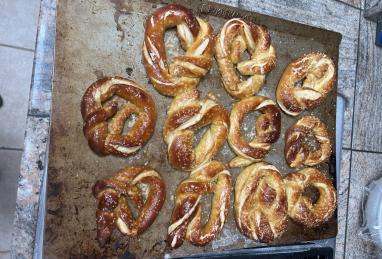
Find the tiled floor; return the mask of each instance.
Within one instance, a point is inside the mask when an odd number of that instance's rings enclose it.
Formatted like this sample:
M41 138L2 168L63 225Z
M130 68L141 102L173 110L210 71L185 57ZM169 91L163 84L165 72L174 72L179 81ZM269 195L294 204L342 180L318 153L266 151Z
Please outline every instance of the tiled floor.
M40 0L0 0L0 94L3 100L3 105L0 109L0 210L0 258L9 258L9 253L11 242L16 201L17 185L20 169L20 160L22 155L30 89L33 66L34 55Z

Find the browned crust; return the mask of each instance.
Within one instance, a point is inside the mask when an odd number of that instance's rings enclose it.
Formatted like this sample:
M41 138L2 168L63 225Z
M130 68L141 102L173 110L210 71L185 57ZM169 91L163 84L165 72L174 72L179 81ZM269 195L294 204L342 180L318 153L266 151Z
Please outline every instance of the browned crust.
M142 233L153 223L164 203L166 193L165 188L165 184L160 175L151 168L146 166L131 166L123 169L110 178L97 181L93 187L93 194L97 201L97 208L96 212L97 224L97 238L101 246L107 242L114 229L118 227L117 222L118 219L122 220L128 227L131 232L126 235L135 236ZM127 202L127 195L140 212L136 220L133 216ZM137 183L145 184L149 186L149 192L145 201L141 190L137 187ZM141 175L143 177L135 183L132 181ZM148 174L144 176L144 174L152 171L157 174Z
M312 168L306 168L295 173L292 173L285 177L284 181L288 196L288 215L296 222L310 228L315 228L320 226L329 220L334 214L336 207L336 191L330 178L319 170ZM314 205L308 198L303 196L304 189L311 186L314 187L319 191L320 196Z
M197 86L199 80L203 75L196 69L192 69L175 63L178 61L183 61L188 62L200 68L208 70L212 64L213 49L214 43L214 36L212 27L209 24L205 35L200 35L201 27L197 19L190 10L183 6L178 4L170 4L156 10L152 15L147 18L144 42L142 51L143 55L143 63L154 87L163 95L174 96L185 91L193 89ZM166 29L180 25L180 24L185 23L191 32L194 39L192 45L188 46L187 42L181 36L180 39L183 47L186 51L186 55L174 57L174 64L168 65L165 51L164 38ZM202 55L195 56L194 51L205 40L209 41ZM145 56L146 49L150 59L149 61Z
M86 91L83 96L81 104L81 111L84 122L83 131L91 149L99 155L107 155L112 154L122 156L128 156L134 153L126 153L118 151L115 147L120 146L126 148L130 148L144 145L151 137L155 128L156 118L156 114L154 102L149 94L134 82L121 77L107 77L94 82ZM116 102L103 107L102 103L113 96L114 94L131 102L124 107L120 107L119 112ZM134 113L138 115L138 119L127 134L122 135L123 126L128 117ZM105 92L100 95L101 103L98 103L95 98L97 91L113 80L121 80L118 84L114 84ZM118 115L114 120L111 127L107 121Z

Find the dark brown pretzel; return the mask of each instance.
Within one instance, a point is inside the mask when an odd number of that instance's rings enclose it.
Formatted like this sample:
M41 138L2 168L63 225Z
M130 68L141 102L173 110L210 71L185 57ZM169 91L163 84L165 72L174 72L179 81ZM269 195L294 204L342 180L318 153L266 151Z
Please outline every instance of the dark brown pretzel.
M192 90L174 98L168 111L168 116L165 122L163 132L165 141L168 146L168 159L170 164L175 168L181 170L189 171L211 160L216 153L221 149L224 144L228 130L228 115L224 107L214 101L212 95L204 99L199 99L199 94L198 90ZM204 134L199 143L193 148L194 137L195 131L209 124L209 128Z
M192 172L190 176L177 187L175 199L175 207L172 214L171 223L168 229L167 243L174 249L182 245L185 239L189 240L193 245L202 246L206 245L214 239L220 232L226 220L230 202L230 197L232 189L231 176L222 163L215 161L211 161ZM207 223L203 225L201 218L201 207L200 200L202 196L210 192L215 193L212 200L210 216Z
M335 84L336 76L336 69L332 60L324 54L316 52L306 54L289 64L284 71L277 88L276 97L278 103L282 110L289 115L296 116L305 110L318 107L325 99Z
M84 122L83 130L91 149L99 155L104 155L113 154L123 156L128 156L138 151L150 138L155 128L156 116L154 103L150 95L142 88L137 84L132 81L119 77L112 77L98 80L87 89L83 97L81 105L81 111ZM104 106L103 103L114 95L116 95L130 102L119 109L117 103L113 102ZM125 122L132 114L137 114L137 120L126 135L122 134ZM111 118L111 122L106 122Z
M153 223L164 203L166 193L164 182L159 174L154 170L149 167L143 166L133 166L122 169L115 175L108 179L97 181L93 187L93 193L97 200L97 209L96 213L97 223L97 238L102 247L107 241L116 227L124 234L131 236L135 236L143 232ZM138 217L134 218L127 202L127 196L139 211Z
M298 167L303 164L309 166L317 165L326 161L330 158L331 150L329 135L327 131L326 126L321 120L314 116L304 116L287 130L285 136L285 150L284 150L287 163L292 167ZM319 144L319 146L316 150L312 150L307 143L308 138L314 138Z
M196 87L200 80L208 71L212 63L214 40L213 29L207 22L193 15L191 11L183 6L176 4L170 4L156 10L152 15L147 18L145 36L143 46L143 62L149 77L154 86L161 94L173 96ZM164 36L166 29L177 26L178 36L186 53L182 55L175 57L173 63L168 65L165 51Z
M237 157L230 161L229 165L232 167L246 166L254 162L262 160L268 153L272 143L276 142L280 135L281 121L281 114L275 103L269 98L261 96L255 96L251 97L248 97L234 104L230 116L230 127L228 137L229 144L237 155ZM251 111L259 111L261 114L256 121L256 137L251 142L247 143L243 138L241 134L241 125L246 113Z

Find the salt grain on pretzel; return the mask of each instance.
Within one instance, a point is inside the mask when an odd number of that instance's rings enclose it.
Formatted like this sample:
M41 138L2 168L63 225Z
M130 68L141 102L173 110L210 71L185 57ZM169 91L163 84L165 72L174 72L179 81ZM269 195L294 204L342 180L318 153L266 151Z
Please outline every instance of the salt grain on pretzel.
M258 241L266 243L278 238L284 233L287 228L287 206L287 197L282 177L277 169L271 164L261 162L252 165L246 168L238 175L235 186L235 200L234 205L236 222L238 227L243 234L249 238Z
M229 122L227 113L223 106L214 101L211 96L204 99L199 99L199 92L196 90L192 90L174 98L169 108L167 118L164 124L163 132L165 141L168 147L168 160L172 167L181 170L189 171L211 160L216 153L221 149L224 144L228 131ZM209 126L209 128L204 134L198 144L193 148L194 137L196 131L205 126Z
M251 23L247 23L240 18L234 18L225 23L219 35L217 36L215 45L216 57L224 86L229 94L236 98L243 98L254 95L260 90L264 83L266 74L270 72L275 67L276 61L276 53L271 43L270 35L265 27ZM252 58L249 60L241 61L241 55L247 50ZM237 74L236 69L244 76L250 76L245 80L241 80Z
M288 215L296 222L310 228L314 228L323 224L333 216L336 208L336 191L330 178L318 170L313 168L306 168L298 172L292 173L285 177L284 181L288 199ZM318 191L319 195L318 199L315 201L311 198L304 195L305 191L309 187L314 188Z
M321 120L314 116L304 116L287 130L285 136L285 149L284 151L287 163L292 167L298 167L302 165L313 166L325 162L330 158L331 150L331 146L328 132L325 125Z
M148 75L155 88L162 94L166 95L173 96L196 87L199 82L200 78L206 74L210 68L212 63L214 40L213 29L207 22L200 18L193 15L192 11L178 4L170 4L156 10L146 21L146 28L143 46L143 61ZM166 57L164 39L166 29L176 27L179 39L186 53L175 57L172 64L169 65Z
M93 187L93 193L97 200L97 208L96 212L97 224L97 238L102 247L109 238L116 227L124 234L130 236L135 236L142 233L153 223L164 203L166 194L164 181L158 173L149 167L143 166L133 166L122 169L115 175L108 179L97 181ZM135 218L128 204L128 196L133 205L138 209L139 213Z
M226 220L230 202L230 197L232 189L231 176L222 163L216 161L212 161L191 172L189 177L180 184L177 188L175 196L175 205L171 219L171 224L168 229L167 243L174 249L182 245L185 239L189 241L194 245L201 246L207 245L210 242L219 234L223 227ZM213 193L211 208L208 220L206 224L202 224L202 207L200 202L203 195L209 193Z
M120 77L110 77L101 79L92 84L86 91L82 99L81 106L81 111L84 122L83 131L90 147L94 152L100 155L104 155L113 154L123 156L128 156L138 151L150 138L155 128L156 116L154 103L150 95L142 88L134 82ZM123 130L126 120L133 114L137 115L137 119L127 134L123 134ZM118 109L118 105L115 101L105 105L102 104L115 95L130 102Z
M234 104L230 116L230 127L228 137L229 144L237 156L237 157L230 161L229 165L232 167L246 166L254 162L262 160L268 153L272 143L276 142L280 135L281 119L280 112L275 103L269 98L261 96L255 96L251 97L248 97ZM255 124L256 130L256 137L251 141L249 143L245 141L241 133L241 127L245 114L252 111L258 111L262 114L257 119Z
M317 52L306 54L289 64L284 71L278 85L276 95L277 101L282 110L289 115L296 116L305 110L309 110L318 107L325 99L335 84L336 76L336 69L332 60L324 54Z

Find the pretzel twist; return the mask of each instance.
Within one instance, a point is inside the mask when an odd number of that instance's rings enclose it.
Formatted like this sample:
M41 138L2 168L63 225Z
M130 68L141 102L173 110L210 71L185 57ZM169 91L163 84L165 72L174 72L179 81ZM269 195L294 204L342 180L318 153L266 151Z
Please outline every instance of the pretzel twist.
M260 162L252 165L244 169L238 176L235 187L235 201L234 205L236 222L238 227L244 235L253 240L267 243L281 236L287 228L287 198L282 177L277 169L272 165L264 162Z
M325 124L321 120L314 116L304 116L286 131L285 138L285 150L284 150L287 163L292 167L298 167L303 164L309 166L317 165L326 161L330 158L331 150L331 146L328 132ZM316 140L319 145L317 148L309 146L308 141L312 138Z
M92 84L86 91L82 99L81 106L81 111L84 122L83 132L91 149L99 155L104 155L113 154L123 156L128 156L138 151L150 138L155 128L156 116L154 103L150 95L137 84L132 81L119 77L110 77L101 79ZM132 126L127 134L122 134L125 122L133 114L137 114L137 120ZM102 104L115 95L124 99L129 102L118 110L118 105L115 101L105 105ZM109 118L112 121L108 122Z
M318 107L325 99L335 84L336 76L336 69L332 60L324 54L316 52L306 54L289 64L284 71L278 85L276 93L277 101L282 110L289 115L296 116L305 110Z
M214 40L213 29L207 22L193 15L191 10L177 4L170 4L156 10L146 21L146 28L143 46L143 62L149 77L157 91L164 95L174 96L185 91L195 88L199 82L200 78L204 76L210 68L212 63ZM177 33L182 45L186 52L185 54L175 57L172 64L168 65L165 51L164 36L166 29L177 26Z
M196 90L192 90L174 98L168 111L168 115L164 125L163 133L165 142L168 146L168 159L170 164L175 168L181 170L190 171L212 159L215 154L221 149L224 144L228 131L228 115L224 107L220 105L213 100L213 95L202 100L198 99L200 93ZM205 132L200 141L193 150L194 135L197 130L209 124L209 129Z
M275 50L271 44L271 39L267 29L263 26L258 25L251 23L247 23L240 19L234 18L225 23L220 33L217 37L215 46L216 56L225 89L230 95L236 98L243 98L251 96L259 92L265 81L265 75L271 71L275 67L276 61L276 54ZM247 49L251 56L251 60L241 61L241 56ZM241 75L250 77L245 80L241 80L236 73L235 65Z
M330 178L318 170L313 168L305 168L298 172L290 174L284 178L284 181L288 199L288 215L296 222L305 226L305 227L312 228L317 227L325 223L328 219L332 217L336 208L336 191ZM313 204L311 199L303 195L305 190L308 187L313 187L317 189L319 193L319 199Z
M164 182L161 177L156 171L149 167L143 166L131 166L123 169L109 179L97 181L93 187L93 193L97 200L97 208L96 212L97 224L97 238L102 247L109 238L116 227L124 234L131 236L135 236L142 233L153 223L164 203L166 193ZM139 211L139 214L135 219L127 202L127 196Z
M272 143L276 142L280 135L281 119L281 114L275 103L269 98L261 96L254 96L252 97L248 97L234 104L230 116L230 127L228 137L229 144L237 155L229 164L232 167L246 166L254 162L262 160L266 156L270 149ZM256 121L256 137L251 142L247 143L241 135L241 127L245 114L252 111L259 111L261 114Z
M220 232L226 220L227 215L230 202L230 196L232 189L231 176L222 163L215 161L211 161L190 173L190 176L180 184L177 188L175 196L175 206L172 214L171 223L168 229L167 243L174 249L182 245L185 238L194 245L201 246L206 245L214 239ZM207 223L203 225L201 220L202 208L200 202L202 196L211 192L214 194L212 200L211 209Z

